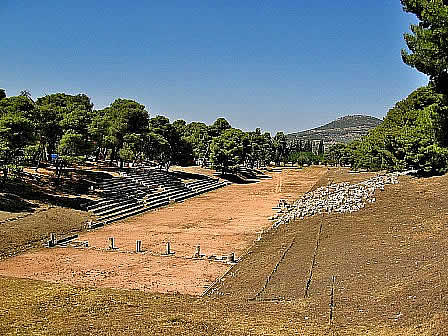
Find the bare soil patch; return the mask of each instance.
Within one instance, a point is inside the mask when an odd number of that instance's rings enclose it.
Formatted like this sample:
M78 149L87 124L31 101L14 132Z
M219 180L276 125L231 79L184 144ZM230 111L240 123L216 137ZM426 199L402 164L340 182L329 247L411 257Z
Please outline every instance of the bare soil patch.
M82 234L78 240L89 242L88 249L66 248L44 249L3 261L0 265L0 274L4 275L72 284L78 286L87 286L136 289L151 291L199 294L217 277L229 268L228 264L207 260L208 256L222 256L234 252L237 257L244 253L257 237L257 232L271 225L267 218L273 213L272 207L276 205L280 198L294 200L311 188L327 170L321 167L313 167L303 170L285 170L280 173L273 173L272 178L253 184L238 185L234 184L170 206L122 221L92 232ZM168 240L175 252L174 257L161 256ZM191 259L197 245L201 245L201 252L207 256L200 260ZM109 237L114 237L118 251L107 251ZM141 254L134 253L136 241L141 239L145 253ZM201 173L200 169L193 173Z

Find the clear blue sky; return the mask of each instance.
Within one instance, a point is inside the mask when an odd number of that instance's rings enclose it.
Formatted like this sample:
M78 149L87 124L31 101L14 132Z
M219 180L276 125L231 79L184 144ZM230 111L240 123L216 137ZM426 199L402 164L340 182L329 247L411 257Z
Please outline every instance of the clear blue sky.
M145 105L152 115L162 114L173 120L213 122L217 117L225 117L233 126L246 130L258 128L273 132L280 130L289 132L311 128L348 114L365 114L382 117L393 104L427 82L425 77L402 63L400 51L405 45L402 35L416 18L402 12L400 0L338 0L292 1L232 0L130 1L100 0L54 1L3 0L0 6L0 28L2 35L0 54L0 87L6 89L9 96L27 88L35 98L51 93L62 92L73 94L84 93L90 96L96 108L103 108L117 98L134 99Z

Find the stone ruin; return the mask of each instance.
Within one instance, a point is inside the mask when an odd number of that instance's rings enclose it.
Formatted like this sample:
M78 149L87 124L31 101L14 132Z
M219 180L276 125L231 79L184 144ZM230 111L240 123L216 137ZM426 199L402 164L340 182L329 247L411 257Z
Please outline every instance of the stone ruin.
M388 173L390 174L378 175L360 183L352 184L346 182L328 185L306 193L298 200L291 204L284 200L279 200L278 206L273 208L278 210L276 214L268 219L275 221L272 227L275 228L282 224L286 224L294 220L326 213L351 213L364 208L366 204L375 202L375 192L377 189L384 190L385 185L390 184L397 184L400 173Z

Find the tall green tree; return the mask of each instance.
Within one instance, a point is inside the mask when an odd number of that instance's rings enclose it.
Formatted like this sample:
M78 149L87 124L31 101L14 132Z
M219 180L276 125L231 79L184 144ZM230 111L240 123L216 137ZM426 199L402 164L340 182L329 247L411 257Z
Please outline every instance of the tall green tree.
M33 140L34 130L33 123L20 113L12 113L11 112L0 115L0 166L2 167L3 177L2 185L4 185L8 177L8 173L12 167L18 164L17 160L21 157L26 146L32 144Z
M283 132L277 132L273 140L274 158L275 162L280 165L280 162L284 162L287 158L288 154L288 150L287 141L286 137Z
M35 124L38 116L38 112L35 106L32 101L23 96L15 96L6 98L0 100L0 115L11 114L18 114L30 120Z
M152 136L151 141L152 144L157 144L156 158L167 170L171 164L186 165L193 163L193 150L191 145L184 136L187 125L185 121L181 120L177 120L172 125L167 117L161 116L156 116L155 118L151 118L149 123L150 125L150 132Z
M21 96L13 96L15 97L4 98L0 100L0 126L1 158L4 181L6 180L9 171L13 166L17 166L24 157L26 149L34 145L36 140L35 136L36 120L37 111L32 101L25 97Z
M106 157L108 145L108 129L109 121L106 116L107 110L103 109L101 110L93 110L90 124L88 126L88 131L95 153L95 159L97 162L100 158L103 159Z
M263 134L262 133L260 128L256 128L256 130L252 132L247 132L245 137L243 139L243 143L244 153L243 157L245 164L251 167L255 165L258 167L267 163L270 158L266 155L265 151L267 148L269 152L271 151L270 144L271 141L269 132L269 137ZM268 146L268 148L265 147Z
M185 120L180 119L173 121L173 125L179 135L182 137L184 136L184 132L187 124Z
M197 122L191 122L185 126L184 130L183 135L184 140L188 143L191 148L193 155L194 160L204 165L206 160L209 158L210 150L210 145L213 138L209 132L209 127L205 123Z
M229 122L224 118L220 117L222 118L218 118L210 127L209 125L209 134L211 137L215 137L219 136L226 130L231 128L231 126Z
M125 143L125 137L131 135L142 136L148 132L149 122L149 115L145 108L145 106L132 100L124 99L116 99L113 103L102 112L106 121L107 130L105 140L106 146L111 149L110 160L112 162L117 159L118 159L120 150L122 149ZM121 160L119 165L123 165L123 160Z
M446 0L401 0L404 12L414 13L420 22L410 26L411 33L403 34L410 52L402 49L402 57L404 62L419 71L429 76L435 85L438 92L448 94L448 4Z
M243 163L243 144L244 132L238 129L231 128L223 131L221 135L214 138L210 146L210 159L215 169L221 171L225 174L226 172L233 171L237 168L237 166Z
M334 145L329 148L328 152L325 153L324 156L326 162L331 165L343 165L348 163L351 159L351 154L350 154L346 144L339 143Z
M261 156L262 164L270 164L274 157L274 152L273 141L270 133L266 131L263 135L263 141L262 152Z
M61 140L65 133L71 134L65 138L72 138L72 134L78 134L77 138L84 140L81 142L76 142L84 148L79 150L86 153L89 146L88 141L89 136L88 127L91 121L93 105L89 97L84 94L70 95L63 93L57 93L44 96L37 99L36 104L38 111L38 115L36 119L37 126L36 126L42 153L46 154L47 160L49 154L58 152L58 147ZM68 139L64 140L66 144Z
M416 90L405 99L395 104L393 108L389 110L383 122L360 141L353 142L347 146L346 151L354 167L374 169L385 169L398 170L411 168L416 169L423 174L439 174L447 171L448 163L446 159L446 148L444 144L446 140L443 123L446 118L446 107L444 103L443 95L436 92L434 86L430 85Z

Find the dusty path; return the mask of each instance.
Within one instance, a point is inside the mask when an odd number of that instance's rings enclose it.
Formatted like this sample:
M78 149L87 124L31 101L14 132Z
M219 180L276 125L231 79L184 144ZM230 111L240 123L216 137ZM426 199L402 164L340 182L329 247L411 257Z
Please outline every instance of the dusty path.
M51 281L83 286L136 289L161 292L177 292L191 294L199 294L217 277L229 268L227 264L206 259L192 259L196 246L201 245L201 252L207 256L214 255L221 256L234 252L238 258L252 243L260 230L267 228L271 223L266 219L273 213L272 208L282 198L291 200L296 199L315 185L328 169L320 167L313 167L302 170L284 170L280 173L272 173L272 178L258 183L239 185L234 184L189 200L154 211L82 235L79 240L88 241L90 248L64 248L42 249L5 260L0 263L0 275ZM175 252L175 256L160 256L169 240ZM116 251L107 251L109 237L115 237ZM144 253L134 253L136 240L142 240Z

